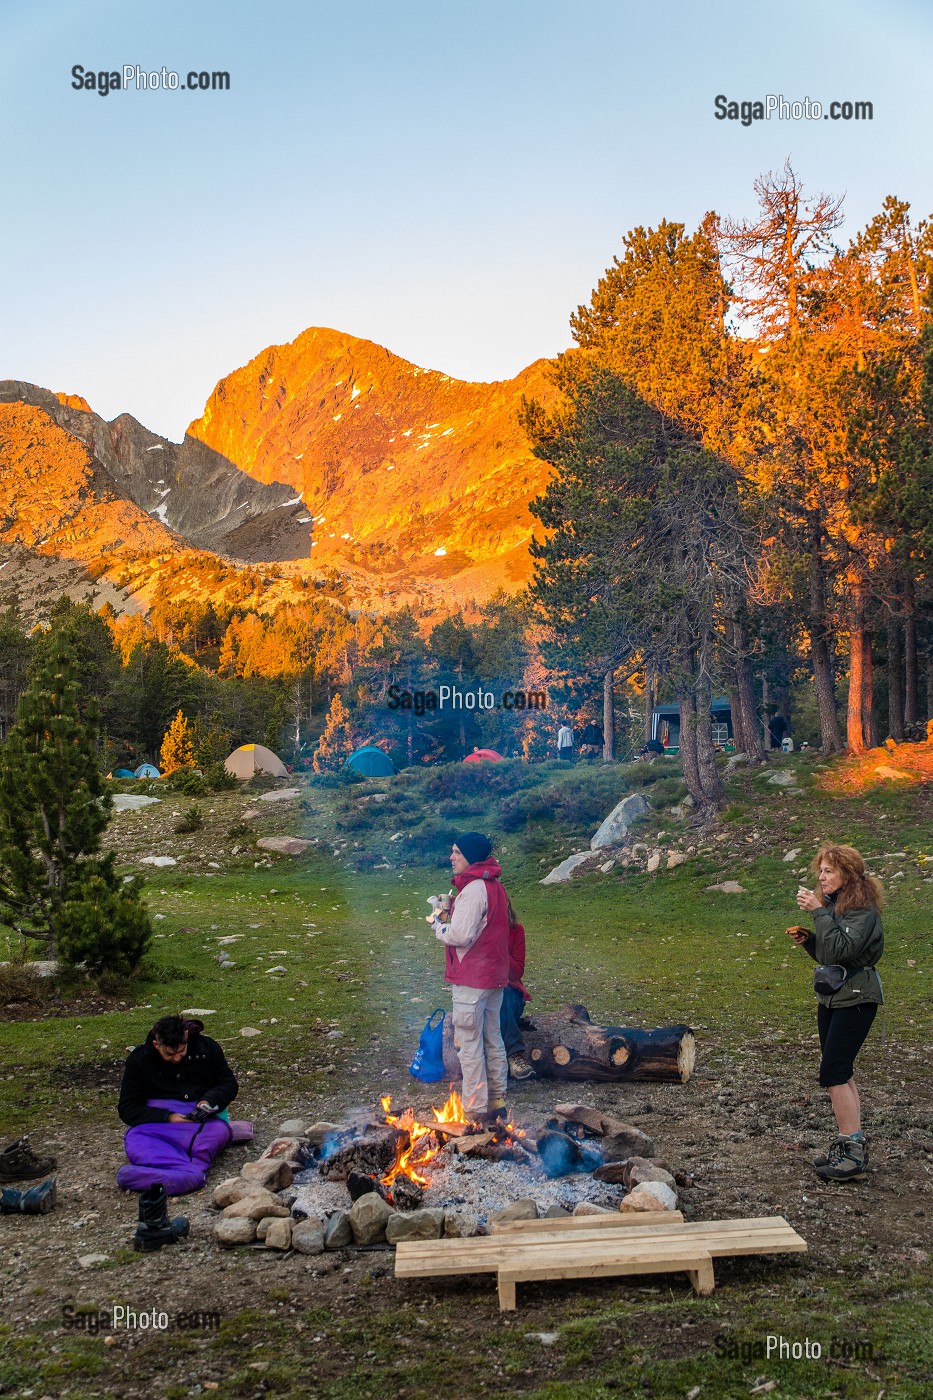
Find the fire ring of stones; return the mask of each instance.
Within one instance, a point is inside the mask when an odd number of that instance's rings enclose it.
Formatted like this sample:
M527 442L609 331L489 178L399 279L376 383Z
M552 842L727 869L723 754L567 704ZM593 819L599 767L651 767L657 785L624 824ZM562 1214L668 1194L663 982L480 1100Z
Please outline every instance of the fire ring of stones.
M220 1213L213 1234L223 1246L262 1244L265 1248L314 1255L328 1250L393 1245L402 1240L483 1235L501 1220L632 1211L676 1210L678 1202L673 1168L655 1156L654 1141L637 1127L583 1104L560 1104L541 1125L497 1124L493 1130L467 1121L458 1095L453 1092L444 1107L419 1120L412 1107L394 1116L389 1097L383 1098L381 1115L359 1114L340 1124L287 1120L258 1160L245 1163L239 1177L223 1180L213 1191L213 1205Z

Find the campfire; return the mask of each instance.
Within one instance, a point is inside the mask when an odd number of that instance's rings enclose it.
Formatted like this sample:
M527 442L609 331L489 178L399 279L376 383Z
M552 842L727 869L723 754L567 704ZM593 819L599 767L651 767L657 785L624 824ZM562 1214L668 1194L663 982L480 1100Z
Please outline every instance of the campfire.
M382 1096L381 1102L386 1124L407 1134L408 1144L402 1136L396 1146L396 1159L380 1180L383 1186L391 1188L401 1175L422 1188L429 1186L429 1178L420 1171L440 1155L451 1139L455 1139L460 1155L474 1155L491 1160L527 1160L530 1155L519 1140L528 1136L526 1131L513 1123L499 1124L489 1130L467 1118L460 1094L453 1090L441 1109L432 1106L433 1119L428 1122L419 1121L410 1105L399 1115L390 1114L391 1095Z

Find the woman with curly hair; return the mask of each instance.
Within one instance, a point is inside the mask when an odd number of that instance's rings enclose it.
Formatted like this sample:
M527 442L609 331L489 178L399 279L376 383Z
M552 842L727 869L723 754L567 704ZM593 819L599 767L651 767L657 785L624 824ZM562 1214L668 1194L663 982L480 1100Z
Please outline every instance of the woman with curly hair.
M884 897L880 883L867 873L862 855L850 845L828 844L821 847L812 863L818 879L815 892L800 886L796 897L799 908L814 914L815 933L800 929L787 930L798 944L840 984L837 990L818 990L817 1021L822 1054L818 1081L829 1093L839 1134L827 1153L813 1160L817 1173L826 1181L845 1181L865 1175L869 1155L861 1125L860 1098L853 1076L854 1060L866 1038L883 997L881 983L875 966L883 954L884 938L880 913ZM826 987L826 974L821 975L820 986Z

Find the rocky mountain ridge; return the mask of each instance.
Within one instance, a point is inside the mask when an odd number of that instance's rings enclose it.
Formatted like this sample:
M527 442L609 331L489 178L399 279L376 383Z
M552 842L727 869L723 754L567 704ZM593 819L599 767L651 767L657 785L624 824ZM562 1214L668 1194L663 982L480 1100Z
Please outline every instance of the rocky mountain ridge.
M31 594L41 596L43 572L56 592L65 574L80 594L82 571L102 589L117 584L114 606L128 607L126 561L148 555L157 574L160 560L173 561L173 587L186 587L176 568L179 554L192 549L221 555L233 565L277 564L291 578L341 574L358 601L426 603L446 610L525 583L531 569L527 549L534 522L527 505L545 485L547 466L532 456L517 419L523 397L553 397L543 360L499 384L471 384L410 364L379 345L331 330L310 328L288 345L272 346L220 381L180 445L151 432L128 413L106 422L77 394L56 393L19 380L0 381L0 592L12 597L19 578L31 577ZM145 607L152 577L134 604Z

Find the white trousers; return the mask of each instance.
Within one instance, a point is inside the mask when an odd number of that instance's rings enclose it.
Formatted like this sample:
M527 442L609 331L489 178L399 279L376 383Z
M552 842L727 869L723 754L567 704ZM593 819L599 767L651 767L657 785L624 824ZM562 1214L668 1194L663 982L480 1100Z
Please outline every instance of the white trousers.
M505 1105L507 1087L508 1065L500 1024L503 988L481 989L454 985L452 989L454 1041L462 1072L462 1099L467 1114L479 1114Z

